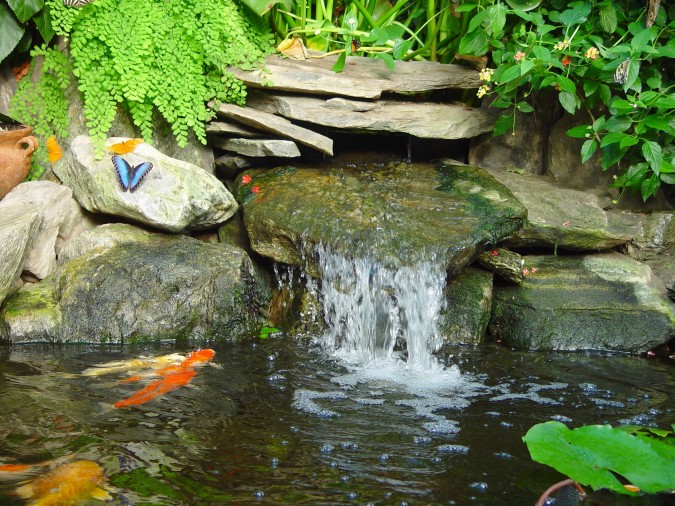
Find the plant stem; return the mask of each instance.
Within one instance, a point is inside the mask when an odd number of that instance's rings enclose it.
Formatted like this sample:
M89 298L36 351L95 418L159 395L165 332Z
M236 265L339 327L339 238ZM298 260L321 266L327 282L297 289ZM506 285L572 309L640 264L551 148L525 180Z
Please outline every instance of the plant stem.
M357 10L362 14L365 20L372 29L377 26L376 22L373 18L370 12L364 6L360 0L351 0L351 3L356 6Z

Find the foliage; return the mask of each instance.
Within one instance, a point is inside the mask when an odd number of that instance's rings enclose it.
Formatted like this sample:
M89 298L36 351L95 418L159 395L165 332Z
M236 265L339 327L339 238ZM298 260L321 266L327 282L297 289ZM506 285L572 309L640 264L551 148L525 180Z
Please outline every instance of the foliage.
M40 39L47 44L54 35L51 25L51 19L48 9L43 9L43 0L0 0L0 64L11 55L21 55L28 52L32 46L39 44Z
M447 62L453 58L462 34L462 27L453 2L439 2L432 0L399 1L393 4L380 0L363 0L328 1L284 0L284 8L277 3L267 16L272 26L280 38L302 36L308 48L340 55L333 70L342 71L348 54L369 55L383 59L388 66L393 67L395 59L399 60L416 58ZM247 0L248 4L258 4L259 0ZM264 8L258 8L257 12L264 12Z
M596 425L586 426L571 430L559 422L548 422L534 425L523 438L527 445L533 460L550 466L583 485L587 485L596 490L603 488L622 494L633 494L639 491L647 493L657 493L675 490L675 438L673 431L636 427L613 428L608 425Z
M654 195L662 183L675 184L674 149L671 143L675 134L673 68L675 53L675 6L645 9L643 1L631 0L616 2L610 0L566 2L562 0L552 0L533 12L510 8L498 1L490 0L477 3L465 3L458 9L473 15L458 49L478 56L490 52L496 69L481 73L484 83L478 90L478 97L491 93L496 95L493 106L508 109L495 124L495 136L515 129L516 111L527 113L534 111L528 99L532 92L548 88L555 89L562 108L571 114L584 109L590 124L571 129L568 135L586 139L581 148L581 162L586 162L601 148L601 163L603 170L616 166L621 172L615 181L615 187L639 189L644 200ZM651 0L648 6L658 6L658 2Z
M119 103L126 108L146 141L151 140L154 110L158 110L170 126L179 146L185 146L190 129L201 142L206 143L205 123L214 114L207 103L223 101L243 104L246 96L245 86L228 71L228 67L252 68L261 64L264 53L271 48L272 40L269 30L259 19L250 17L230 0L189 0L178 2L155 0L140 2L129 0L98 0L80 8L65 7L60 0L45 0L53 17L53 26L57 34L69 36L73 68L84 103L87 125L98 155L102 157L105 138L112 125Z
M41 139L40 146L33 156L31 171L26 180L33 180L38 179L44 170L47 159L46 139L53 135L63 138L68 135L68 103L65 93L66 89L70 86L72 77L72 66L65 54L58 50L45 45L33 49L30 54L35 59L28 74L19 83L19 87L10 104L10 114L24 124L33 126L34 134ZM40 68L41 78L35 81L36 68ZM35 65L36 57L41 57L41 65Z

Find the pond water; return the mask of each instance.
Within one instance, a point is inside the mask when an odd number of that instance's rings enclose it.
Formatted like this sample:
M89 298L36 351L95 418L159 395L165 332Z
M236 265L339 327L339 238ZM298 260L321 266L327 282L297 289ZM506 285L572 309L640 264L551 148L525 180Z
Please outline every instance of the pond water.
M675 390L672 364L638 357L556 353L524 353L493 345L476 348L442 348L437 367L424 371L410 369L398 360L375 361L361 367L348 366L306 340L270 337L216 345L213 365L201 367L189 388L181 388L140 406L115 410L110 405L140 388L134 383L119 382L126 373L91 377L80 375L85 368L107 361L188 351L165 345L143 347L77 346L13 346L0 359L0 463L35 463L71 455L98 462L104 469L114 496L113 504L211 505L216 504L280 504L475 505L533 504L546 487L564 478L551 469L531 461L521 438L534 423L558 419L572 427L597 423L669 426L675 419L672 394ZM6 477L0 484L0 505L23 504L12 492L17 483Z

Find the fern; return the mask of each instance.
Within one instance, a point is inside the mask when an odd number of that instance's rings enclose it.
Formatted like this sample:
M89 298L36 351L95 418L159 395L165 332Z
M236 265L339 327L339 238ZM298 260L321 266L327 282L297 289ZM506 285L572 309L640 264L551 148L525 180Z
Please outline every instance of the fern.
M105 139L111 127L119 104L123 104L146 141L150 141L153 129L152 116L156 108L169 124L179 146L185 146L191 130L201 143L206 143L205 123L214 115L207 105L209 101L245 104L246 87L227 70L228 65L247 69L263 65L263 56L273 48L273 36L262 20L248 15L232 0L98 0L80 9L66 8L60 0L47 0L56 33L70 36L70 48L79 89L83 97L87 125L98 155L102 156Z
M33 59L29 73L19 82L19 86L10 103L9 114L24 124L33 126L34 133L41 141L32 159L31 168L27 180L35 180L41 176L47 163L46 139L53 135L62 138L68 137L68 104L65 92L71 83L72 65L63 52L44 46L34 48L31 52ZM36 57L42 57L40 79L34 81L37 64Z

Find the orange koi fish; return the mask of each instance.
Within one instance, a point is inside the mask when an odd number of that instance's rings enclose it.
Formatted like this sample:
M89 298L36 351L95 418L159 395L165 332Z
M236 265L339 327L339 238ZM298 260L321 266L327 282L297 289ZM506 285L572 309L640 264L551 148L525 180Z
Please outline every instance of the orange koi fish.
M108 151L118 155L122 155L130 153L134 151L137 146L144 142L143 139L137 138L129 139L125 141L118 143L112 145L107 148Z
M48 153L48 158L49 162L53 164L57 161L62 158L63 153L61 148L56 138L56 136L52 135L46 141L46 145Z
M186 357L180 354L175 353L153 357L141 357L124 361L114 361L95 365L84 370L81 374L85 376L90 376L95 377L107 374L126 372L136 369L145 369L158 370L167 366L167 364L178 364L184 361Z
M181 371L173 372L164 376L160 379L153 381L130 397L126 399L117 402L113 404L113 408L121 408L141 405L150 401L168 392L189 384L192 379L196 376L196 372L192 369Z
M28 500L27 506L65 506L76 505L91 498L103 501L112 500L110 494L101 487L106 483L103 470L97 463L86 460L81 460L65 464L52 470L17 488L16 493L21 497Z

